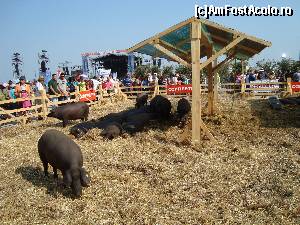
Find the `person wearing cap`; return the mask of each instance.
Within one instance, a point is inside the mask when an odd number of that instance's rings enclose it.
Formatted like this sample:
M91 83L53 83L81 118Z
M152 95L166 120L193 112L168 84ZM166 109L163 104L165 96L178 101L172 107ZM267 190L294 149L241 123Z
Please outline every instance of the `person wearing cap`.
M25 76L22 76L21 75L19 84L16 85L15 90L15 94L17 98L26 98L30 97L31 93L31 90L30 85L26 84L26 80ZM26 100L22 102L20 102L22 108L27 108L31 107L31 102L30 100Z
M7 89L8 84L6 83L2 83L4 84L0 84L0 101L8 100L9 98L9 97Z
M57 82L58 86L58 89L60 93L62 96L59 97L59 101L63 101L67 100L68 93L67 80L65 79L65 75L62 71L60 74L60 76Z
M295 73L293 74L292 79L294 82L300 82L300 69Z

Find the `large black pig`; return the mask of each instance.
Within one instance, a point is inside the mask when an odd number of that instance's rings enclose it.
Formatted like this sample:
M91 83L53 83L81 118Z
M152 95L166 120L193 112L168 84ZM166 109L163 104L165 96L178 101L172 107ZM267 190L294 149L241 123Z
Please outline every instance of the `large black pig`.
M172 106L170 101L166 98L160 95L156 95L150 102L150 107L153 113L159 114L158 115L160 120L161 119L165 119L169 117L170 115L171 110Z
M154 120L157 118L157 114L153 113L138 113L140 114L135 114L127 118L125 123L122 124L123 129L127 132L132 134L138 132L142 131L147 124L152 120Z
M89 107L86 103L82 102L77 102L79 103L73 103L64 105L53 109L48 115L48 117L53 117L63 121L63 127L65 127L70 119L71 120L81 119L86 121L88 119L89 111Z
M82 193L82 186L85 187L89 185L89 179L83 166L83 159L82 154L80 148L76 143L63 133L56 130L52 129L46 131L41 137L38 142L38 150L40 158L43 164L44 170L45 175L48 176L48 162L53 168L55 178L58 178L57 169L61 170L63 177L63 181L66 186L71 186L73 194L78 198Z

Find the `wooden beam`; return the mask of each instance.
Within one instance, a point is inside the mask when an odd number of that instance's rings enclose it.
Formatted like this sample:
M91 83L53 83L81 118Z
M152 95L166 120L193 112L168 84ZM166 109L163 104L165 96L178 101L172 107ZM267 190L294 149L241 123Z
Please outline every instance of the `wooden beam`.
M151 44L152 41L156 39L158 39L163 36L180 28L190 23L196 19L193 17L190 18L173 26L165 30L164 31L157 34L150 38L146 39L146 40L139 43L128 49L126 50L129 52L133 52L138 49L147 44Z
M213 73L215 73L219 70L234 58L234 54L232 54L230 55L220 63L213 67Z
M201 129L203 130L205 134L210 140L211 141L216 142L215 138L213 136L210 132L208 128L206 126L202 119L201 118L200 125Z
M191 65L189 63L182 59L178 56L176 55L172 52L168 50L159 44L155 44L154 42L153 46L157 49L165 54L169 57L177 62L189 67L191 67Z
M246 36L241 36L237 38L230 43L215 54L204 62L204 63L201 64L200 69L201 70L211 63L220 56L228 51L239 43L246 38L244 37Z
M192 34L191 46L192 68L192 87L193 91L192 98L192 143L197 144L201 143L200 142L200 138L201 128L200 130L201 122L201 96L200 75L200 50L201 42L200 44L201 36L201 24L199 21L195 21L193 22L192 23L192 30L191 34Z
M240 36L244 36L248 39L261 44L267 46L265 47L269 47L273 44L272 43L259 38L254 37L246 34L242 32L238 31L234 29L231 29L214 22L204 19L199 19L201 22L209 26L211 26L217 29L219 29L232 34Z
M177 51L183 54L188 55L188 52L185 51L175 46L174 46L171 44L167 42L160 39L158 41L160 42L157 44L160 44L164 47L168 47L174 50L175 51Z
M218 100L218 96L219 82L219 74L217 73L218 72L213 70L214 81L213 90L214 107L214 112L216 109L216 105ZM213 64L213 68L215 68L218 63L217 60L218 59L214 60Z
M3 113L7 115L11 118L14 118L15 116L7 112L6 111L6 110L1 107L0 108L0 109Z
M178 42L176 45L176 47L179 47L185 44L186 43L190 42L191 40L190 36L189 38L183 40Z
M244 46L237 46L237 48L239 48L243 50L247 51L253 54L256 54L260 52L261 51L257 50ZM228 43L228 40L227 39L216 35L212 35L212 38L222 42L223 43Z
M160 40L155 40L154 42L161 45L161 46L166 48L166 49L171 51L175 51L179 57L186 61L190 64L191 62L191 57L189 53L172 45L171 44L159 39Z
M192 128L192 124L189 122L185 127L182 133L180 134L178 139L179 143L185 142L188 141L189 133L190 129ZM200 129L202 129L202 130L207 137L210 141L216 142L216 140L209 130L201 118L200 123Z
M208 115L211 116L212 116L214 112L213 113L214 106L213 89L213 73L212 62L207 66L208 84ZM208 47L207 57L208 59L212 57L212 47L210 47L209 49Z

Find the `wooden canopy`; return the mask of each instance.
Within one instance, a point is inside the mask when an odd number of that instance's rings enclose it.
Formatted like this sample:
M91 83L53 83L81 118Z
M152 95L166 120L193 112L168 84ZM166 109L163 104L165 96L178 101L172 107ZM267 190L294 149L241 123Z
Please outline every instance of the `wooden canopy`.
M192 84L193 88L192 103L192 141L196 143L200 142L200 126L205 130L204 125L201 119L201 108L200 71L206 67L208 72L208 108L209 114L212 114L214 109L213 75L219 69L233 58L237 58L242 60L246 60L262 51L265 48L271 46L270 42L254 37L230 28L227 28L223 26L205 19L197 19L193 17L165 30L139 43L128 49L128 52L137 52L155 57L165 58L179 63L192 68ZM217 64L217 58L226 54L225 60ZM207 60L201 63L199 59L207 56ZM213 68L213 63L215 64Z

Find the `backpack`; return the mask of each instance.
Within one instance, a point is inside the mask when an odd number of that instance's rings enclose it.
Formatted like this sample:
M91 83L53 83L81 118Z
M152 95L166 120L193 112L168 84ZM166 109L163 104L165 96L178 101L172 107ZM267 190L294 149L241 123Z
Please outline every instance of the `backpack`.
M75 86L72 81L69 86L69 91L71 92L75 92L76 90Z

